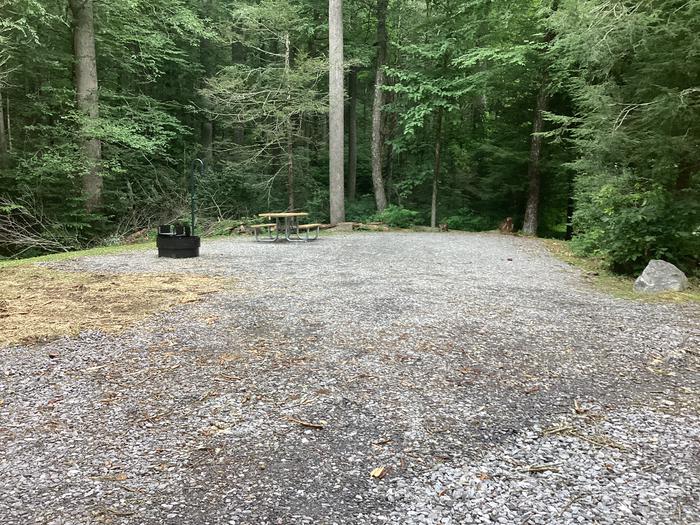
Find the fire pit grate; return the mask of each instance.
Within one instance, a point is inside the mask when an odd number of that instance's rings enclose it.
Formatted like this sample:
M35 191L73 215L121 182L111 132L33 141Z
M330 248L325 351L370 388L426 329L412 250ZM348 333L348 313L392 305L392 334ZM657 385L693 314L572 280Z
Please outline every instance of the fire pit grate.
M192 166L190 182L191 204L191 224L187 224L179 222L173 224L159 225L156 243L159 257L176 258L190 258L199 256L200 241L200 237L195 235L196 185L196 170L199 165L200 171L200 175L204 176L204 163L199 159L195 159Z

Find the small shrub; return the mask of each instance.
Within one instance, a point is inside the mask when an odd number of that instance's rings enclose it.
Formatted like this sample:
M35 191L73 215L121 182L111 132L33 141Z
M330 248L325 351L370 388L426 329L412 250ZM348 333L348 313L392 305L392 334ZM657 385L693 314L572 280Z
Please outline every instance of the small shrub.
M622 273L639 273L650 259L665 259L692 273L697 266L700 238L692 234L700 209L693 199L669 192L662 185L636 177L627 170L614 177L606 174L580 179L578 204L574 217L576 233L571 245L577 255L601 257L614 271Z
M355 200L346 204L346 220L354 222L370 222L376 213L376 204L373 195L364 195Z
M330 206L328 189L319 187L313 190L311 197L307 199L303 206L304 210L309 213L308 220L314 222L326 223L330 221L329 210Z
M419 212L394 205L387 206L383 212L374 215L371 220L381 222L391 227L404 228L409 228L415 226L420 216Z
M468 231L485 231L495 229L498 224L491 218L478 215L471 210L467 209L463 209L458 212L458 214L447 217L444 221L450 229Z

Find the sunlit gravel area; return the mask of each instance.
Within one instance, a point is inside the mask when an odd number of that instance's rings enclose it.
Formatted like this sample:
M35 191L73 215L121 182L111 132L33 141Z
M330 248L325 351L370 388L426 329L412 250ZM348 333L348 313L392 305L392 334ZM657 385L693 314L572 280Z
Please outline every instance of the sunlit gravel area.
M613 298L593 289L581 272L550 256L539 241L492 234L432 233L356 233L328 235L313 243L263 244L244 238L204 241L199 259L159 259L153 250L51 263L51 268L105 273L190 273L226 277L229 284L205 299L150 317L118 335L89 332L39 345L0 348L0 523L9 525L166 524L521 524L699 524L700 516L700 306L646 303Z

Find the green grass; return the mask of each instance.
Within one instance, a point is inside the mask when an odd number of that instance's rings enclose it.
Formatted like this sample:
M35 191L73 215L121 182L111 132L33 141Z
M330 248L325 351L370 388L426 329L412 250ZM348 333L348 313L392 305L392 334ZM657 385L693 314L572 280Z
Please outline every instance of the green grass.
M567 241L548 239L540 239L553 255L567 263L584 271L587 279L597 289L619 298L644 302L684 303L689 302L700 302L700 281L696 278L689 279L690 287L682 292L668 292L656 294L641 294L633 291L634 277L615 274L608 269L600 259L589 257L579 257L573 253Z
M149 249L156 249L155 242L144 242L134 244L110 246L104 246L88 249L76 251L55 253L31 258L0 260L0 269L28 265L41 262L52 262L72 259L85 256L93 256L114 254L133 251L137 251Z

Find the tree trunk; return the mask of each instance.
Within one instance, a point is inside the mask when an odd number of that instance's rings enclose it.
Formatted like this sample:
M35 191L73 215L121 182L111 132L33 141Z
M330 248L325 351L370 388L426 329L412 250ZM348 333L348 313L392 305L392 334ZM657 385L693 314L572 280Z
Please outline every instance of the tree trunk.
M567 207L566 212L566 225L565 240L571 240L573 237L573 218L575 207L575 200L574 196L575 186L573 178L571 178L567 185L568 187Z
M291 212L295 209L294 188L294 164L293 143L292 126L291 119L288 126L287 135L287 182L288 204L288 208Z
M6 162L8 150L8 145L5 124L4 105L3 100L2 93L0 90L0 167L6 167Z
M693 174L700 172L700 162L696 160L694 161L685 156L678 162L678 175L675 184L675 189L677 192L681 192L690 188Z
M7 143L8 151L11 155L12 151L12 128L10 118L10 100L7 96L6 103L6 118L7 128L6 126L7 134Z
M231 46L231 58L233 64L244 64L246 61L246 48L241 42L234 42ZM235 144L241 146L245 143L245 124L239 123L234 128L232 134L232 139Z
M387 205L391 205L391 197L393 186L393 175L394 171L393 166L393 145L390 143L386 143L384 150L384 173L386 176L384 182Z
M295 206L294 197L294 168L293 135L293 115L290 115L287 121L286 137L287 141L286 145L287 165L287 182L288 204L288 210L293 211ZM289 33L285 33L285 75L287 78L287 82L289 82L289 76L291 65L291 50ZM291 93L288 89L287 100L287 104L291 104Z
M436 132L434 152L434 169L432 189L431 212L431 228L437 228L437 204L438 186L441 164L441 144L443 120L442 109L440 108L437 113Z
M333 225L344 221L345 217L344 202L344 116L343 35L342 0L329 0L329 167L330 221Z
M93 0L69 0L73 19L74 85L76 93L77 108L90 120L96 120L99 116L98 83L95 44ZM89 163L89 168L83 177L83 188L86 210L91 213L101 205L102 189L102 177L100 172L101 150L101 144L98 139L90 138L85 138L82 146Z
M382 125L382 109L384 102L382 87L385 83L385 74L383 68L386 62L388 39L386 27L386 16L388 0L377 0L377 53L372 122L372 142L371 146L372 162L372 178L376 204L378 211L383 211L386 207L387 203L382 171L382 152L383 148Z
M542 143L543 115L547 108L548 98L546 91L547 81L547 75L543 79L538 93L531 140L530 152L528 170L528 177L529 183L528 196L523 226L523 233L527 235L537 235L539 212L540 190L541 182L540 163Z
M540 162L542 145L543 115L548 106L547 84L548 85L547 63L545 61L543 74L539 91L537 97L531 141L528 171L528 197L525 212L523 227L523 234L537 236L539 221L540 188L541 184ZM544 43L549 45L555 37L555 33L549 29L544 38ZM553 0L551 8L555 12L558 8L558 0Z
M348 118L349 122L348 139L348 156L349 154L348 165L347 191L349 201L354 201L356 197L357 150L357 110L358 88L358 71L357 67L351 67L349 74L349 101Z
M387 205L391 205L393 185L393 144L386 138L392 138L398 126L398 117L397 113L383 114L382 134L383 142L383 178L385 194ZM391 93L385 94L383 103L388 104L393 103L395 95ZM388 78L385 85L391 84Z
M208 100L204 99L201 104L204 109L200 135L203 159L207 170L211 169L214 159L213 154L214 132L215 134L214 124L211 118L211 114L207 110L211 108ZM199 59L204 72L204 78L202 84L208 79L214 76L216 70L214 49L211 41L207 38L201 38L199 49L200 55ZM215 0L205 0L202 4L202 16L205 18L212 16L215 10Z
M203 158L206 168L209 170L213 162L213 145L214 129L213 122L206 118L201 125L201 142L203 153Z

